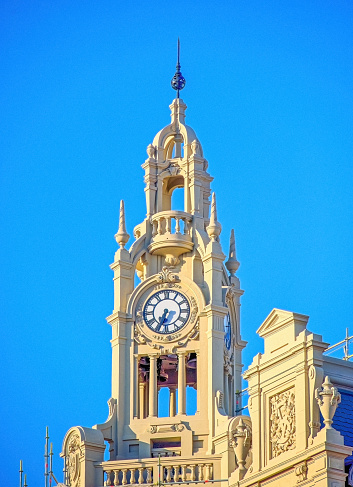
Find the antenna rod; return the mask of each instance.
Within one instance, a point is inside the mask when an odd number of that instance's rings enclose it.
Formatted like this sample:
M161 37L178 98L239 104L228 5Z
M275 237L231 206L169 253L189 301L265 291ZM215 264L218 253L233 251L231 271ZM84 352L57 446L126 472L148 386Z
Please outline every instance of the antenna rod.
M52 479L53 473L52 469L53 463L53 445L54 444L50 443L50 464L49 477L49 481L50 487L52 486Z
M19 472L20 476L20 487L23 487L23 467L22 460L20 460L20 468Z
M46 435L45 440L46 438L45 449L45 456L44 454L45 460L45 474L44 472L45 478L45 487L48 487L48 477L49 475L48 470L49 464L48 466L49 452L49 438L48 425L46 428Z

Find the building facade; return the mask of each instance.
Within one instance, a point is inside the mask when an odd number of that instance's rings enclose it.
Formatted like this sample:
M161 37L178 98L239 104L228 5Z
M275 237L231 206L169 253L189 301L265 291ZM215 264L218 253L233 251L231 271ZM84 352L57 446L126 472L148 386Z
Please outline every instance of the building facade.
M216 198L209 187L212 181L201 144L193 129L185 123L185 104L178 94L170 106L171 122L158 133L147 149L147 158L142 166L145 172L146 217L134 230L134 241L129 250L125 248L130 238L126 231L124 205L121 201L119 229L115 237L119 246L111 267L114 273L114 311L107 319L112 329L112 395L108 402L109 412L107 422L92 427L72 427L64 438L62 453L65 464L65 485L72 487L99 487L106 485L197 483L214 483L221 486L280 486L291 485L340 487L345 485L353 446L353 363L326 357L323 353L327 346L320 336L307 331L308 316L274 309L257 331L265 342L265 352L256 356L243 377L248 383L249 415L241 414L242 352L245 345L240 332L240 299L243 292L236 274L239 264L236 258L234 231L226 256L218 238L222 229L217 217ZM172 209L172 194L178 187L184 190L183 208ZM110 458L103 459L107 447ZM163 407L169 411L161 417ZM135 285L135 274L140 282Z

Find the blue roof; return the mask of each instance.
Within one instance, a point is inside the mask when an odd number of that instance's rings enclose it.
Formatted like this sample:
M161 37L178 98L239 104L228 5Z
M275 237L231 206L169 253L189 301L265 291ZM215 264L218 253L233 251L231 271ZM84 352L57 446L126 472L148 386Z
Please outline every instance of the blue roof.
M353 392L342 389L338 389L341 395L341 402L338 406L335 414L333 418L333 422L332 426L341 433L344 437L344 444L353 448ZM345 463L349 464L353 462L353 455L346 458Z

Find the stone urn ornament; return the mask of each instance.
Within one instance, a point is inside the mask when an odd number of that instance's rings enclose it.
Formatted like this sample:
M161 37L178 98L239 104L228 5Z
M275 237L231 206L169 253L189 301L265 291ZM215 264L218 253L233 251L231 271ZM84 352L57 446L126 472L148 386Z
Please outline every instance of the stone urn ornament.
M317 388L315 391L315 398L319 406L321 414L324 420L325 428L329 429L333 429L332 427L333 417L336 411L337 406L341 401L341 396L336 387L333 386L328 376L327 375L321 389Z
M250 433L248 429L240 417L239 423L234 432L233 435L232 445L235 453L239 471L239 479L243 478L247 470L245 466L246 460L251 444L251 437Z

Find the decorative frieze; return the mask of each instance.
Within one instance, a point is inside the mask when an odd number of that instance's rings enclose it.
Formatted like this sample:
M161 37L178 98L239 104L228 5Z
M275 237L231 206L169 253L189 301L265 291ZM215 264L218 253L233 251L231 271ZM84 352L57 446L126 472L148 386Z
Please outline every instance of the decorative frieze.
M270 442L271 458L276 457L286 451L294 449L296 445L296 428L295 405L295 393L294 387L283 392L276 394L270 398Z

